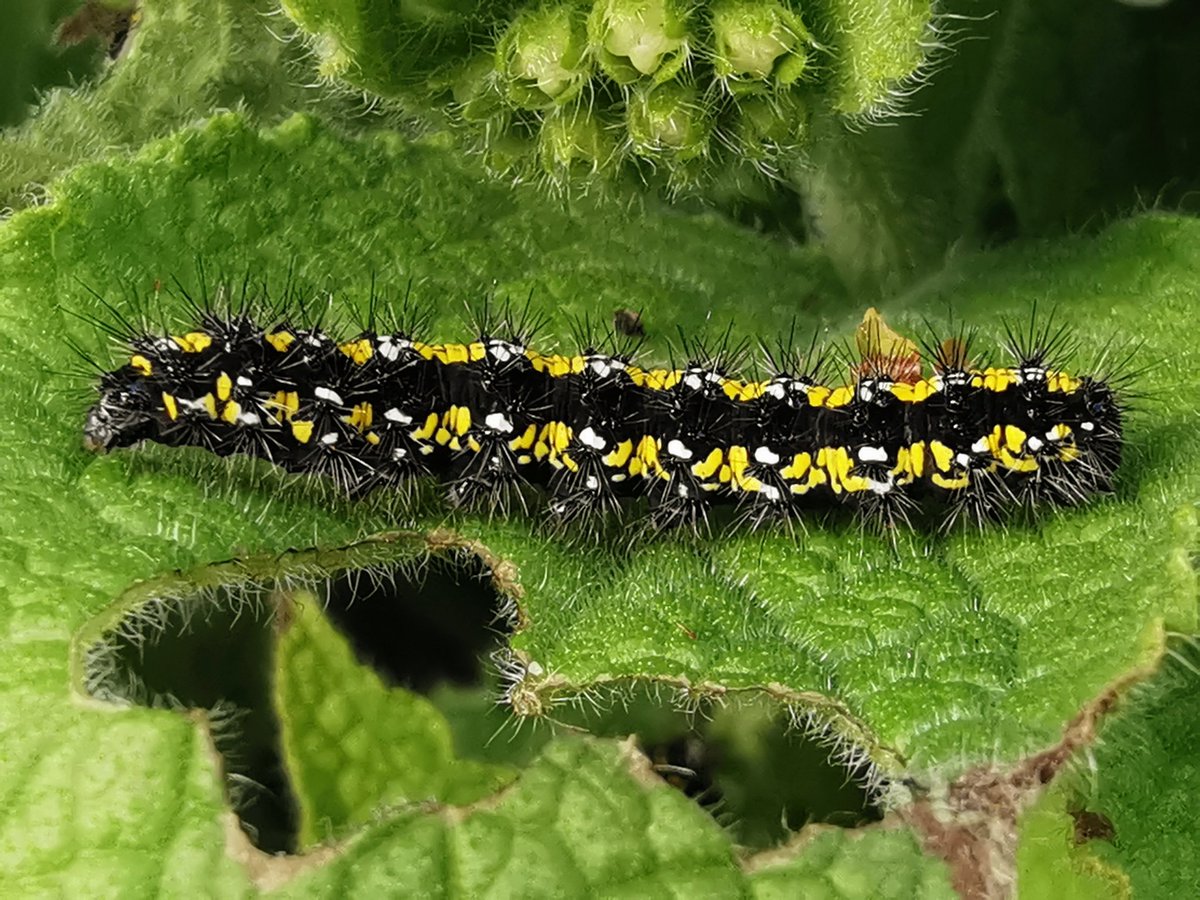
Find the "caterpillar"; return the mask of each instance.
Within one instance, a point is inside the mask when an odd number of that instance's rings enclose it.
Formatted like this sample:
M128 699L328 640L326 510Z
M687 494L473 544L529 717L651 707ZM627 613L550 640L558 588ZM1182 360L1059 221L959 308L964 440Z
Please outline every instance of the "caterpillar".
M790 340L766 354L769 369L760 377L741 378L729 373L738 352L691 346L692 360L678 367L648 368L612 334L568 356L534 349L529 321L485 323L469 344L423 341L419 327L379 326L374 296L368 325L341 338L285 312L197 309L192 329L156 334L127 325L110 330L122 343L123 364L102 374L83 429L85 448L99 453L147 441L264 458L286 470L327 476L352 495L425 477L443 481L453 503L504 509L530 485L542 489L551 521L568 524L620 513L631 499L647 504L655 526L704 528L714 506L728 505L753 526L802 517L809 509L845 505L894 525L928 509L941 514L944 528L964 516L983 522L1014 508L1074 504L1109 490L1121 458L1124 403L1119 377L1068 373L1054 359L1068 344L1064 331L1031 322L1027 330L1007 329L1008 365L978 365L969 360L969 335L919 349L868 315L860 329L860 353L842 378L832 378L829 352L796 353ZM877 338L861 341L869 322Z

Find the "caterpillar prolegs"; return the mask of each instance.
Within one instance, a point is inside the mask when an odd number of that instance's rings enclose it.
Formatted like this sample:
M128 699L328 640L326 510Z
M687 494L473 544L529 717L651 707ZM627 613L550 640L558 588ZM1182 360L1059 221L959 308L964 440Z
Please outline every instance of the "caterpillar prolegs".
M984 365L971 360L966 339L933 344L923 353L905 339L869 342L839 378L822 352L774 351L762 376L742 378L729 373L731 354L697 352L679 367L649 368L609 339L566 355L535 349L521 326L489 325L470 343L430 343L414 328L370 326L340 337L281 313L199 310L194 329L166 334L122 333L124 363L103 375L84 429L85 447L102 452L147 441L264 458L285 469L327 476L351 494L427 476L444 482L454 502L499 508L530 485L544 489L550 517L564 523L621 511L629 498L644 498L657 525L703 526L714 505L732 505L753 525L791 518L809 509L843 504L896 523L928 510L950 523L964 514L984 521L1015 507L1074 503L1108 490L1121 457L1123 403L1118 379L1066 372L1053 358L1064 343L1063 331L1035 325L1008 335L1008 364Z

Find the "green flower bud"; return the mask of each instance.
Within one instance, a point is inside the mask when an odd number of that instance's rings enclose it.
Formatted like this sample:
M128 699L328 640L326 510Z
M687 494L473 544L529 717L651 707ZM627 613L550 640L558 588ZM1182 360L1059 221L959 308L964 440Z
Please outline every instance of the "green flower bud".
M741 100L731 133L733 147L738 155L757 165L772 165L782 155L803 145L808 127L809 109L801 98L792 91L768 96L745 97Z
M581 11L571 4L561 3L520 13L507 29L497 45L496 66L507 82L507 93L512 103L523 108L536 109L573 98L590 76L590 67L585 60L587 45L586 30Z
M666 155L678 160L694 159L706 151L713 124L711 113L693 87L677 82L635 89L628 99L627 126L636 154L646 157Z
M596 50L601 69L619 84L628 84L650 75L657 84L669 80L683 67L689 57L687 7L677 0L596 0L588 24L589 37Z
M503 96L499 87L492 54L479 53L464 65L461 71L450 83L451 93L459 115L467 122L483 122L501 113L505 109Z
M573 105L549 112L543 121L539 137L539 153L543 170L555 179L594 174L611 168L610 164L617 155L616 141L605 129L602 122L588 107Z
M801 20L787 5L773 0L722 0L714 6L712 14L714 72L717 77L727 79L769 80L780 85L791 84L803 74L806 66L806 46L814 42Z

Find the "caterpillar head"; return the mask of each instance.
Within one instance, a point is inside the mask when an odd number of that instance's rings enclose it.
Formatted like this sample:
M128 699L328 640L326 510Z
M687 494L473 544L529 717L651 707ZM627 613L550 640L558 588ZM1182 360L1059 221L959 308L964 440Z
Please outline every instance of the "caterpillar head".
M83 445L89 452L104 453L114 448L130 446L153 436L157 431L158 392L152 387L148 378L131 366L127 366L103 376L99 390L99 399L88 412L84 426Z

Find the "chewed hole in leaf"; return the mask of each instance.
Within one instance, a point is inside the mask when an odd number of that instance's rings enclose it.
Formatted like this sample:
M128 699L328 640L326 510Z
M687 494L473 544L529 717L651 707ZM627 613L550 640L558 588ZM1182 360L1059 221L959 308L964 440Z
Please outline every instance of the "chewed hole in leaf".
M435 559L421 572L419 590L408 580L363 577L361 572L347 571L334 577L329 585L325 608L331 620L350 640L361 662L370 665L390 683L425 694L441 684L465 686L480 684L488 668L488 658L513 630L512 618L496 593L484 582L485 570L477 559L464 553L457 563Z
M295 554L294 565L270 578L231 580L229 572L262 572L257 559L210 567L180 580L143 589L140 598L122 600L123 613L100 630L101 637L85 651L85 683L92 696L111 702L187 711L202 710L223 768L227 798L253 844L266 852L295 852L356 825L378 807L430 799L461 804L493 792L511 778L506 764L487 762L488 752L461 744L491 736L469 730L465 738L422 693L491 692L489 657L512 631L512 609L488 583L486 566L473 554L417 555L380 561L378 547L368 552L371 565L347 567L329 563L329 554ZM357 760L305 756L311 746L339 751L342 724L347 734L366 735L373 759L387 759L387 766L366 765L350 800L333 804L322 790L325 781L344 785ZM393 771L427 768L427 782L394 784ZM412 766L402 757L406 747L417 747L426 756ZM508 715L492 703L489 713Z
M638 685L603 713L577 711L578 724L596 734L615 737L633 734L654 772L709 812L740 846L756 851L780 844L805 825L822 823L854 828L882 818L880 777L866 757L832 738L829 732L797 720L786 708L769 699L736 698L723 704L683 710L664 692Z

